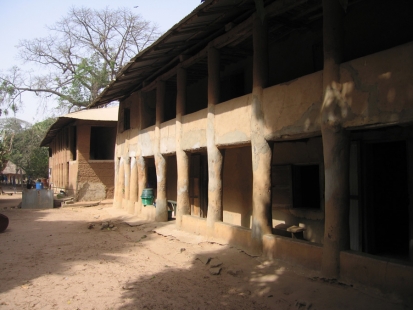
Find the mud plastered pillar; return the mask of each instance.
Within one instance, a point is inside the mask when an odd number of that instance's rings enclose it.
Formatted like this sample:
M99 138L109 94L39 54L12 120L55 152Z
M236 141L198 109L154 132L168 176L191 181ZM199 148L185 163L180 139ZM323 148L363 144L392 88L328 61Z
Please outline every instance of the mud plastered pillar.
M265 123L263 111L263 90L266 86L268 81L268 46L267 39L268 33L266 19L261 18L255 13L253 23L253 47L254 51L253 58L253 83L251 113L251 138L253 185L253 195L252 199L253 203L252 230L252 239L257 250L260 250L262 246L262 235L272 233L271 224L271 167L272 151L269 144L264 137L265 127Z
M160 127L164 117L165 84L165 81L157 80L156 105L156 113L155 136L155 144L154 153L156 170L157 180L157 188L156 207L156 211L155 220L159 222L163 222L168 220L167 204L166 189L166 161L163 155L162 155L160 147L161 141Z
M176 147L177 169L178 180L177 181L177 206L176 223L179 228L182 223L182 215L190 215L189 190L189 160L188 155L182 148L181 142L183 137L182 124L182 118L185 113L186 99L186 81L187 77L186 70L182 68L178 68L177 75L177 90L176 113Z
M134 155L132 158L131 156L130 169L130 189L129 200L128 213L133 214L136 212L135 207L135 203L138 202L139 198L138 174L138 170L136 158Z
M409 255L410 261L413 261L413 191L409 189L409 211L408 209L409 215ZM411 164L413 161L413 130L410 130L407 142L408 160ZM409 165L408 172L408 180L409 188L411 188L413 183L413 165Z
M208 104L207 127L207 143L208 165L208 201L207 224L208 228L213 228L215 222L223 220L222 193L222 172L223 156L221 152L217 147L215 143L215 105L219 103L220 91L220 55L218 50L210 46L208 49Z
M147 179L147 172L145 159L141 156L138 156L137 159L138 180L138 186L139 190L138 197L139 197L138 210L135 211L139 214L143 213L142 212L142 208L143 208L141 197L142 192L145 187L146 189Z
M120 162L120 158L116 157L115 163L114 166L115 171L114 176L114 187L115 185L114 192L114 199L113 197L114 204L113 204L115 208L118 208L119 190L119 174Z
M120 157L119 163L119 167L118 184L119 188L117 198L117 206L118 208L122 208L122 202L124 197L125 187L125 175L124 158L122 157Z
M130 158L128 157L127 156L124 160L124 173L125 177L124 184L125 191L124 194L124 198L122 204L122 209L128 211L129 202L130 196Z
M343 20L344 10L338 0L323 0L323 33L324 61L323 80L324 98L321 113L321 125L325 174L325 225L322 264L322 274L328 278L338 278L340 269L340 251L349 249L349 159L350 143L349 134L343 127L343 120L345 116L346 102L341 94L340 73L340 64L342 60L343 46Z

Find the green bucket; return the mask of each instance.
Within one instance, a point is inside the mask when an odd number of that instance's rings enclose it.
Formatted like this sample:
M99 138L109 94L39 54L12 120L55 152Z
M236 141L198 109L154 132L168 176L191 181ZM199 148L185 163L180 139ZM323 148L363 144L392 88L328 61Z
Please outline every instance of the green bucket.
M147 188L143 189L141 197L142 203L144 206L149 205L153 205L154 198L153 189L151 188Z

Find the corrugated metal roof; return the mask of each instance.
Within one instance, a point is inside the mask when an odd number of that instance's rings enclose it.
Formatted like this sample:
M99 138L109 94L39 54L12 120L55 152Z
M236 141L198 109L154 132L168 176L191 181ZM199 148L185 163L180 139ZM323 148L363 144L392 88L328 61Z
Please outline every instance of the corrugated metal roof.
M155 79L176 67L180 62L180 56L193 56L205 49L210 42L220 37L220 41L216 47L220 49L222 62L230 63L252 54L252 27L237 27L247 21L256 10L256 0L206 0L163 35L157 41L130 60L117 75L115 80L110 83L90 106L99 106L113 101L125 99L134 92L143 88L147 88ZM322 18L322 0L262 0L266 13L269 18L269 41L274 42L280 40L295 29L305 27ZM207 68L205 59L199 59L198 67L193 66L193 70L188 70L188 82L192 73L194 80L207 75ZM226 38L224 34L232 28L237 28L238 31L235 36ZM356 2L361 0L349 0L349 5Z
M75 112L67 114L58 118L56 122L50 127L40 145L41 147L48 146L60 130L64 127L68 125L76 120L82 120L105 121L118 121L118 112L119 106L114 107L93 109L89 109Z
M234 21L239 22L249 17L255 10L255 4L254 0L207 0L200 5L163 35L154 43L130 60L122 69L117 76L115 80L111 82L90 106L97 106L128 97L129 95L143 86L143 82L147 83L149 77L149 82L161 74L176 66L179 62L179 56L183 54L194 54L205 47L211 39L216 37L225 33L225 25L230 22ZM264 0L264 2L273 2L273 0Z

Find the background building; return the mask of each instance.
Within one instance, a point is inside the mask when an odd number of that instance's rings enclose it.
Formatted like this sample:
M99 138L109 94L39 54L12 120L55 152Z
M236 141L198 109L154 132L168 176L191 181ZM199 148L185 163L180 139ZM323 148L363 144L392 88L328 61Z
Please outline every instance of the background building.
M67 195L75 197L77 201L85 201L100 200L113 197L114 185L114 155L118 107L85 110L65 115L61 117L51 126L40 146L48 146L50 151L49 168L49 183L56 192L64 191Z

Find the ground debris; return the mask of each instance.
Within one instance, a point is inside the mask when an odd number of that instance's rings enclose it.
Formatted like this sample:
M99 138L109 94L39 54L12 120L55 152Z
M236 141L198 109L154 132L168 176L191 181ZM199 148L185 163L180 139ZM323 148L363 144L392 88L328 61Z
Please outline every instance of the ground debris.
M312 308L312 304L308 302L308 303L304 301L296 301L295 307L296 305L297 309L310 310Z
M222 269L221 267L212 267L214 268L210 268L209 271L211 275L219 275Z
M211 268L218 267L222 265L222 263L219 259L215 258L212 258L209 263Z
M211 257L204 255L199 255L197 258L197 260L201 261L203 264L207 265L211 259Z
M243 272L243 270L241 269L237 269L231 268L227 270L227 274L231 275L232 276L236 277L240 276Z

